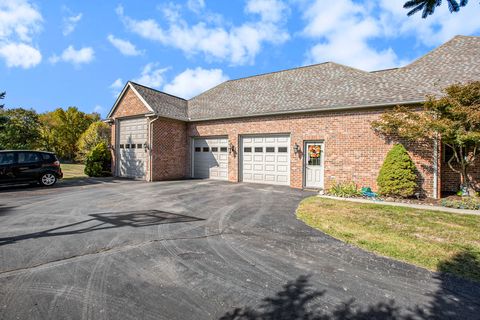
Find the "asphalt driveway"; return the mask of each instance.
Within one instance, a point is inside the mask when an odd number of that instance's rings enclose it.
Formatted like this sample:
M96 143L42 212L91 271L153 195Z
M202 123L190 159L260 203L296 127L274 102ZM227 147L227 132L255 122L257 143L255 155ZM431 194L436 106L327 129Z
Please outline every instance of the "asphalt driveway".
M439 274L373 255L340 242L308 227L295 218L294 212L301 199L311 194L303 191L280 187L197 180L153 183L108 180L83 185L65 184L55 188L30 188L0 189L0 319L364 319L451 318L480 319L480 285Z

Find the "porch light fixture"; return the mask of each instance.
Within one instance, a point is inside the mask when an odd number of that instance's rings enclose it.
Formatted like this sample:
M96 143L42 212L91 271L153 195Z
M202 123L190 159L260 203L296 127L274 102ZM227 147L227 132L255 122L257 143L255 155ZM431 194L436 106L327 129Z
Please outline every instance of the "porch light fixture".
M293 150L294 148L294 154L295 154L299 153L300 149L299 145L296 143L295 144Z
M148 144L146 141L143 145L144 150L147 151L149 148Z
M230 142L228 149L229 153L235 153L235 146L231 143Z

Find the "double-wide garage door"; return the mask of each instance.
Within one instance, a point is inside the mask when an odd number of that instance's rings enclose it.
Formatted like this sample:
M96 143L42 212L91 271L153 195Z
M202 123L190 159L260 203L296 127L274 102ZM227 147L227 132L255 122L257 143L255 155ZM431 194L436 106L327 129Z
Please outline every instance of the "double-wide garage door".
M147 118L137 118L135 119L130 119L120 120L118 124L119 127L117 132L119 136L118 140L117 167L118 165L117 174L118 176L123 177L141 179L145 179L146 175L146 161L147 153L143 146L147 141Z
M195 178L206 178L222 180L228 180L228 139L226 138L195 138L193 143L194 147L193 153L194 175Z
M245 136L241 138L241 154L242 178L244 182L264 183L267 184L286 185L290 185L290 137L287 135L273 135L269 136Z

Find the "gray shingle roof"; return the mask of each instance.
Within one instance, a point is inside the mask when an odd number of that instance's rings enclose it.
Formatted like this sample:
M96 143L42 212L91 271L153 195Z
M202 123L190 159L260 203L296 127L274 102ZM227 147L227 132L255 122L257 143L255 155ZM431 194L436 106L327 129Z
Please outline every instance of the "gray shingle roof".
M136 83L130 81L130 83L135 89L140 94L150 107L154 110L156 114L163 117L186 121L188 120L187 111L187 100L152 89Z
M457 36L408 65L402 68L373 72L377 75L387 80L391 80L398 81L413 86L424 88L429 94L436 95L442 94L442 89L454 83L462 83L480 80L480 37L466 36Z
M131 83L158 115L181 120L192 121L275 114L329 110L414 103L422 102L428 94L441 95L441 89L453 83L480 80L480 37L458 36L405 67L371 72L367 72L331 62L227 81L187 101L134 83Z

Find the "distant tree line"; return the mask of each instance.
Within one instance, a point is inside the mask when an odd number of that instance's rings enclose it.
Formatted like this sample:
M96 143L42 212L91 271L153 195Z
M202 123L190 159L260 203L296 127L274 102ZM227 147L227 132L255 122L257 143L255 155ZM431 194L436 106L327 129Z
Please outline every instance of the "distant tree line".
M110 137L110 129L108 125L100 121L100 115L96 113L88 114L81 111L76 107L68 107L67 109L57 108L56 110L39 114L32 109L16 108L7 108L2 104L0 104L0 150L17 150L21 149L34 150L42 150L55 152L62 160L73 161L84 161L87 154L98 144L102 142L108 145ZM5 91L0 94L0 99L5 99Z

